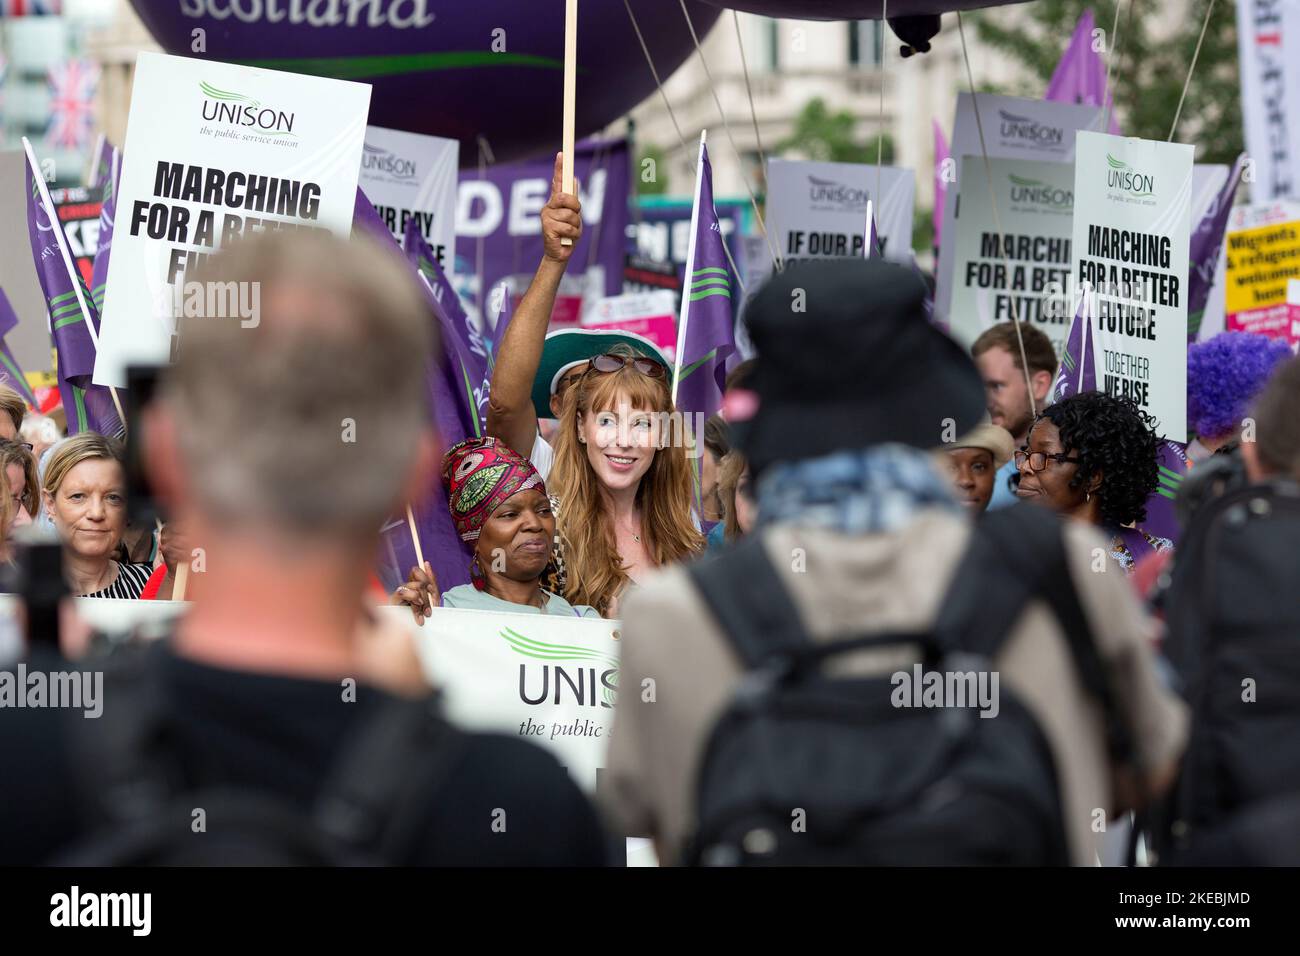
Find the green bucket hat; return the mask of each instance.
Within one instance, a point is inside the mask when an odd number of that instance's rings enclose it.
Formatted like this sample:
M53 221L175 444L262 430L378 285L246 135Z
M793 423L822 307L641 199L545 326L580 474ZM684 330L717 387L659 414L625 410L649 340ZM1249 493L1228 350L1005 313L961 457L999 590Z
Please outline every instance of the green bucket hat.
M592 357L607 352L616 345L623 344L662 364L671 376L672 366L658 346L646 337L630 332L602 329L566 328L553 331L547 334L532 393L536 413L539 418L551 418L550 399L563 375L576 365L589 361Z

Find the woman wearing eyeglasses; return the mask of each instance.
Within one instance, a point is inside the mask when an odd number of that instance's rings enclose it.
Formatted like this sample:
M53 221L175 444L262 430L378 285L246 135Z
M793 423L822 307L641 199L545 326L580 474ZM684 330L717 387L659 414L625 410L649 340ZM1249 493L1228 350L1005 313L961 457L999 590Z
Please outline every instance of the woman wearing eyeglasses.
M541 215L545 253L536 275L519 305L501 343L491 385L487 432L518 452L532 455L556 500L564 575L563 596L570 604L594 606L603 616L615 618L623 591L651 569L699 553L704 542L691 514L692 473L683 434L667 420L673 410L668 370L661 356L647 354L623 343L579 356L586 364L572 363L557 376L568 379L561 391L548 378L546 382L559 423L549 471L536 457L538 408L533 396L558 283L574 247L561 244L565 238L577 243L581 235L580 209L576 197L560 192L560 156L556 158L551 198Z
M1128 573L1144 554L1169 550L1173 545L1168 539L1151 536L1132 525L1146 519L1145 501L1156 490L1158 479L1157 459L1159 438L1152 427L1154 420L1132 401L1093 391L1071 396L1044 409L1029 431L1026 445L1014 455L1020 477L1017 497L1053 508L1062 514L1099 526L1111 539L1111 557Z
M5 480L3 491L10 497L13 507L11 529L31 524L39 508L39 487L36 463L31 445L20 441L0 440L0 466L3 470Z

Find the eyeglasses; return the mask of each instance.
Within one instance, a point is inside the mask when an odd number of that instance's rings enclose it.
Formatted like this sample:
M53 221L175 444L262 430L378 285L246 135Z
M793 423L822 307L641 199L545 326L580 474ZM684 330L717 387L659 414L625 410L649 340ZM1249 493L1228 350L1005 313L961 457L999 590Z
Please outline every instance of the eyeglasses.
M630 363L634 366L636 370L651 378L661 378L666 374L663 366L652 359L641 357L631 357L610 353L605 353L592 357L590 369L603 373L609 373L616 372Z
M1030 470L1036 473L1045 469L1049 460L1064 463L1081 463L1081 459L1067 457L1064 453L1050 454L1039 452L1030 453L1018 449L1014 454L1014 461L1017 469L1021 469L1028 460Z

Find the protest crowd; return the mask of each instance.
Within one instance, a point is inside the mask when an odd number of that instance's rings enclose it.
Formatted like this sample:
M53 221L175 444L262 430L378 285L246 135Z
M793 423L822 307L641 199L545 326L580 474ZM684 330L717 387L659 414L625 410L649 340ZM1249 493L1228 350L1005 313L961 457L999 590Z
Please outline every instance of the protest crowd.
M0 582L16 608L0 667L27 679L0 681L0 862L11 864L622 866L648 850L659 865L1300 865L1300 563L1300 359L1288 337L1232 328L1198 339L1186 323L1211 294L1188 243L1219 253L1238 180L1232 169L1201 226L1183 203L1182 257L1165 255L1166 293L1138 304L1159 318L1153 330L1105 319L1118 300L1084 290L1058 321L996 320L881 246L869 204L858 254L785 260L741 294L713 204L708 151L700 141L691 243L674 349L636 330L556 322L578 248L593 226L570 156L555 153L535 269L492 326L467 316L419 222L395 229L355 187L340 205L351 228L253 230L184 265L185 288L256 290L256 313L188 308L177 314L148 380L100 373L112 349L113 297L145 279L104 265L107 297L67 269L37 168L29 166L33 257L55 337L66 429L36 411L19 378L0 386ZM1081 130L1078 161L1096 137L1116 168L1168 146ZM1144 241L1157 213L1098 202L1087 214ZM70 673L95 716L35 702ZM165 176L161 162L121 172L117 201ZM1113 249L1086 253L1104 284ZM1088 235L1080 186L1073 235ZM192 807L205 808L205 839L195 838ZM340 201L324 186L321 221ZM130 252L123 211L116 256ZM184 200L179 171L165 198Z

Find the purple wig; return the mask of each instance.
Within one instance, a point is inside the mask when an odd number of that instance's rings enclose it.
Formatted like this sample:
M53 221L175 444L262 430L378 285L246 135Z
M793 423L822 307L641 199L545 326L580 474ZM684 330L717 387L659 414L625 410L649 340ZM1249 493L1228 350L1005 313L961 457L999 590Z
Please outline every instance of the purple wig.
M1201 438L1217 438L1239 429L1253 399L1263 388L1276 365L1293 354L1286 342L1250 332L1223 332L1206 341L1189 344L1187 363L1187 411L1189 427Z

